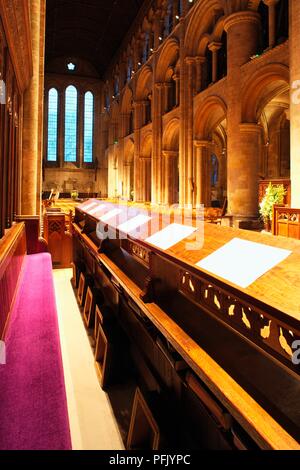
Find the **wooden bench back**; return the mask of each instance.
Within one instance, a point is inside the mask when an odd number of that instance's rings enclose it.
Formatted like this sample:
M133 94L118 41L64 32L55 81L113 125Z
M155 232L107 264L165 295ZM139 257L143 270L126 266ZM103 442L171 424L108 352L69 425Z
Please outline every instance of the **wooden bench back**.
M0 241L0 339L4 339L10 313L12 309L18 286L22 268L26 253L26 236L24 222L13 226L5 236Z

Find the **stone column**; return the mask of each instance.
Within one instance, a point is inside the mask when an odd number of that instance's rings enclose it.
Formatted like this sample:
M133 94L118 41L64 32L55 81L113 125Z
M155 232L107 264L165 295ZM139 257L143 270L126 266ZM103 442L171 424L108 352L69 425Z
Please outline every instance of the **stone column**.
M247 154L249 158L245 158L245 154L241 154L241 147L246 137L240 131L240 126L242 119L242 114L241 107L243 99L241 85L242 81L241 72L241 66L248 62L251 56L257 52L259 38L260 24L260 14L250 11L243 11L229 16L225 21L225 29L227 33L228 57L227 88L227 106L228 104L227 119L228 156L227 158L228 172L227 176L228 180L228 212L233 218L234 222L239 225L238 219L250 219L258 215L257 192L257 182L254 181L255 177L252 169L257 167L257 163L259 156L259 151L257 139L254 139L255 145L252 141L249 150L244 150ZM245 181L247 181L247 189L245 189ZM258 173L256 177L258 180Z
M194 191L195 183L193 179L193 107L194 85L194 69L195 59L192 57L186 57L184 64L185 71L184 76L184 86L185 90L184 97L184 102L182 106L182 110L184 130L184 163L185 169L184 173L185 177L185 181L184 204L193 204L194 198Z
M65 131L64 133L65 127L65 90L59 90L58 93L58 111L59 109L58 116L58 155L57 157L59 166L62 167L64 163L64 139Z
M264 0L264 3L268 6L269 20L269 47L272 48L276 45L276 4L277 4L279 0Z
M133 104L134 110L134 201L141 201L141 179L140 174L141 170L140 157L140 127L141 117L140 117L142 110L142 106L141 102L136 102Z
M22 161L22 192L21 211L23 215L36 215L40 213L41 199L41 178L42 154L42 124L43 120L42 109L42 96L41 89L44 77L41 61L44 57L44 42L45 0L30 0L30 7L31 29L32 46L33 68L33 76L30 84L24 95L23 108L23 138Z
M290 110L291 140L291 187L292 199L291 203L293 208L300 208L300 135L300 2L297 0L290 0L290 22L289 20L290 28L289 40L290 48L290 87L291 91Z
M212 81L213 83L217 82L218 78L218 52L221 47L222 47L222 43L213 42L211 43L210 43L208 47L209 49L212 53Z
M194 202L194 206L198 206L202 204L206 206L210 206L210 170L209 160L211 141L202 140L195 140L194 143L195 150L194 167L195 194Z
M175 98L176 102L176 106L179 106L180 102L180 75L175 73L172 78L175 82L176 95Z
M205 57L197 56L195 59L196 76L195 81L195 90L198 94L202 89L202 65L205 63L206 59Z
M80 166L84 161L84 97L85 99L84 94L81 90L78 93L78 111L77 132L77 161Z
M170 150L165 150L162 152L163 158L163 179L164 185L163 197L163 203L171 205L175 203L175 198L176 178L178 177L178 173L175 166L178 161L178 152Z
M152 170L152 202L158 204L162 202L162 181L161 176L162 172L161 168L162 162L162 119L163 99L163 95L164 83L155 83L153 93L153 122L152 126L153 142Z

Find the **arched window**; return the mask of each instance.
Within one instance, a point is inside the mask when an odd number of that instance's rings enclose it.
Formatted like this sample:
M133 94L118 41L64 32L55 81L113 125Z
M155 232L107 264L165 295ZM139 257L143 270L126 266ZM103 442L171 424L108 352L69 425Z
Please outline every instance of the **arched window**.
M133 68L133 62L131 57L130 56L128 60L127 73L127 81L130 81L131 79Z
M169 0L168 3L166 15L165 20L165 24L164 37L167 37L171 32L173 28L173 0Z
M84 106L84 163L93 163L93 142L94 120L94 95L89 91L85 93Z
M144 63L148 60L149 56L150 42L150 36L149 31L146 31L145 35L145 39L143 53L143 63Z
M114 80L114 96L118 96L119 94L119 79L117 75Z
M54 88L50 88L48 95L48 133L47 156L47 162L57 162L57 149L58 145L57 141L58 133L58 91Z
M218 182L219 176L219 164L218 159L215 154L212 154L211 159L211 184L212 186L216 186Z
M77 117L78 99L78 95L77 90L72 84L66 89L65 104L65 134L64 157L64 161L67 162L73 162L73 163L77 161Z

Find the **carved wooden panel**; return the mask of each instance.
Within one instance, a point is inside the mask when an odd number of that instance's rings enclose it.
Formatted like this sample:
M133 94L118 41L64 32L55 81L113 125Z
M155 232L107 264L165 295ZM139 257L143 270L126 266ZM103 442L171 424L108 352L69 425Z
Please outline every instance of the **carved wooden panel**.
M148 267L149 267L150 263L150 251L138 244L131 241L129 241L127 247L128 245L128 252L132 255L140 262L141 262Z
M274 317L271 313L267 313L267 309L263 311L247 302L240 299L232 295L229 290L221 289L218 286L188 272L183 269L179 271L178 290L193 302L200 306L204 311L213 315L223 322L229 325L249 340L276 358L290 369L300 375L300 366L293 365L292 358L294 352L292 348L294 341L300 340L300 331L293 327Z
M273 221L273 235L279 235L291 238L300 239L300 209L295 209L284 207L279 206L274 208Z

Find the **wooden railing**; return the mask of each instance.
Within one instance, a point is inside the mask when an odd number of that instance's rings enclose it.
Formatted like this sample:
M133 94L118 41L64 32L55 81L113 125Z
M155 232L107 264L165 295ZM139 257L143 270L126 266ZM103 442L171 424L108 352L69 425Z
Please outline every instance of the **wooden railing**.
M278 235L290 238L300 239L300 209L295 209L284 206L274 206L273 211L273 219L272 230L274 235Z

